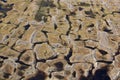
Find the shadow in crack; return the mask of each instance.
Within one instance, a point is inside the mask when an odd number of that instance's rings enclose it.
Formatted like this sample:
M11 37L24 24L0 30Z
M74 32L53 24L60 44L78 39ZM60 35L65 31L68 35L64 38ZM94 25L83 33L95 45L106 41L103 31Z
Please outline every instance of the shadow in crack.
M95 71L94 75L92 74L90 74L86 77L83 75L80 76L79 80L111 80L108 74L108 67L106 66L104 67L103 67Z
M36 75L28 79L29 80L45 80L46 79L46 75L45 72L41 71L39 71L35 74Z
M111 80L107 72L108 72L108 68L107 67L103 67L103 68L96 70L94 76L93 80Z

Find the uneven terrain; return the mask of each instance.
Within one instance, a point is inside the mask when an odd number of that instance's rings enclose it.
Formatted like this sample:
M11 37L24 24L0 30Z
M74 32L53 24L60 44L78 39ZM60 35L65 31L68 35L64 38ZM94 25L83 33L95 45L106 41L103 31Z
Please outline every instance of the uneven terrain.
M120 0L0 0L0 80L120 80Z

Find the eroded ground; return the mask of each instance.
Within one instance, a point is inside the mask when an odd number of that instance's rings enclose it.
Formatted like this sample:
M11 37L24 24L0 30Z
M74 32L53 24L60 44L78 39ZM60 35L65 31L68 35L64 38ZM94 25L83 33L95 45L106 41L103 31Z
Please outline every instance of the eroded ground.
M0 80L120 80L120 4L120 0L0 0Z

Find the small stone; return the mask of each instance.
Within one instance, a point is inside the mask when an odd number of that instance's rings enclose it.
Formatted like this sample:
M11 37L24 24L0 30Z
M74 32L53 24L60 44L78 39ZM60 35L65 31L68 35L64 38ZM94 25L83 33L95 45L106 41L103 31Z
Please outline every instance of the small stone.
M45 35L45 34L40 31L36 31L34 34L32 43L40 42L44 42L48 40L47 39Z
M92 40L89 40L85 41L85 47L92 48L93 48L93 49L97 47L97 42L96 42Z
M21 52L27 49L31 49L31 45L28 41L24 41L19 39L20 40L17 40L16 44L13 48L18 51Z
M44 44L37 45L35 46L34 51L36 52L37 58L38 59L46 59L53 56L55 54L52 49L47 43L42 43Z
M24 53L23 54L20 58L20 61L24 62L26 64L31 64L32 65L34 63L35 59L34 52L32 50L28 50Z

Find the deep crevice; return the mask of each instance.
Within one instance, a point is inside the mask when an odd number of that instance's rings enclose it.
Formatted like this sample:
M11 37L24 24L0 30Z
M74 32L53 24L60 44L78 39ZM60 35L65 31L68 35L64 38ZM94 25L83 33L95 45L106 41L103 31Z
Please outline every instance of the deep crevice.
M56 23L54 23L54 29L56 30L58 27Z
M30 65L25 63L21 61L16 60L15 62L20 64L23 65L30 66Z
M72 23L70 20L69 15L65 15L67 16L65 17L68 22L69 26L69 28L67 32L66 31L66 35L69 35L70 32L72 27L71 25Z
M98 60L96 61L100 63L101 61L101 63L112 64L114 62L112 61L108 61L102 60Z
M31 24L28 24L24 26L24 29L27 30L29 29L30 25Z
M99 52L103 55L109 54L107 53L109 52L102 50L100 50L99 48Z
M73 64L70 62L70 57L72 56L73 50L74 49L70 48L69 52L64 58L70 66L71 65Z
M48 38L48 34L47 36L48 31L42 30L41 29L42 34L43 32L46 37L47 38Z
M8 57L2 56L0 56L0 58L4 59L8 59Z

